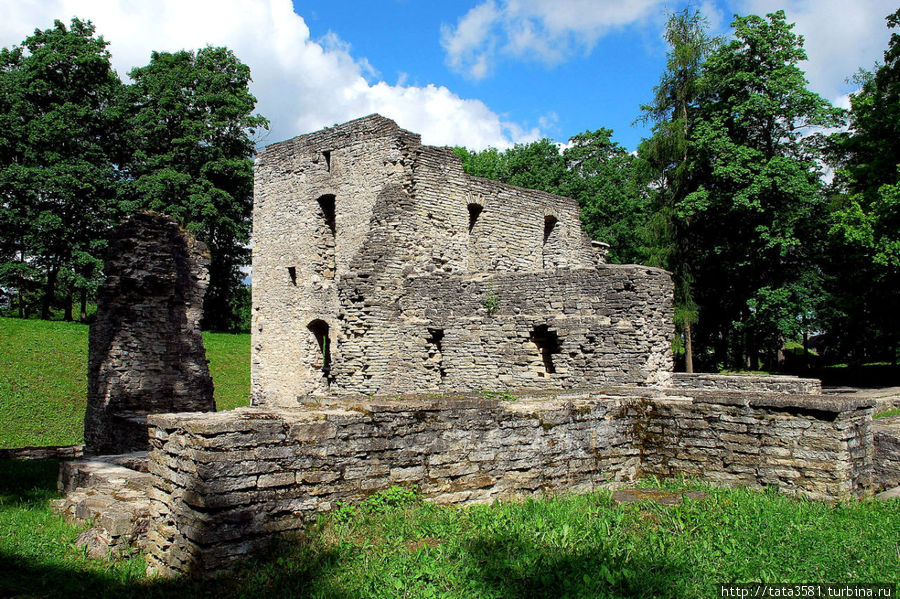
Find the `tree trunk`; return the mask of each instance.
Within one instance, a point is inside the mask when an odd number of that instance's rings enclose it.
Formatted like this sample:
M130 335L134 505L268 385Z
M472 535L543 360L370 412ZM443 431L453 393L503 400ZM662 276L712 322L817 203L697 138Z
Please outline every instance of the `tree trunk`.
M689 319L685 319L684 324L685 350L685 369L687 373L693 373L692 344L692 338L691 323Z
M70 291L66 296L64 300L64 315L63 320L67 322L73 321L73 297Z
M50 309L54 294L57 275L56 269L52 267L48 269L47 276L47 280L44 286L44 291L41 304L41 320L50 320Z
M84 287L80 291L80 321L85 322L87 318L86 308L87 304L87 291Z
M803 358L801 362L801 367L804 372L808 371L809 367L808 354L809 356L809 345L808 330L805 323L806 321L804 317L803 342Z

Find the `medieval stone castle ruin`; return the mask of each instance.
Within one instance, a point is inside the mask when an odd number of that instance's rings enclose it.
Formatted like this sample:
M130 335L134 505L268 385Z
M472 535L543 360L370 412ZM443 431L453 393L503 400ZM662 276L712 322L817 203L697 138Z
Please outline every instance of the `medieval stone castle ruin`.
M415 484L425 497L444 503L466 503L560 491L585 491L626 483L643 476L695 475L717 483L776 487L786 492L832 501L866 495L900 468L900 444L882 443L878 458L872 424L873 401L824 395L815 379L673 374L671 286L668 272L642 266L605 264L603 246L589 241L581 231L577 205L570 199L470 177L449 149L429 147L388 119L375 115L269 146L257 158L254 215L251 407L216 413L149 414L146 533L141 542L152 568L162 573L217 572L269 543L274 535L302 529L308 516L397 484ZM77 487L81 465L69 464L62 486ZM97 372L126 372L120 362L105 366L99 349ZM102 409L116 411L116 399L106 394ZM171 389L186 389L190 383L170 383ZM116 388L116 374L103 387Z
M468 176L450 149L422 146L420 138L377 115L267 147L257 158L254 207L252 399L258 405L297 406L297 399L312 393L382 394L417 391L465 391L515 388L554 389L591 385L665 385L671 380L671 282L667 272L647 267L605 265L603 256L581 230L578 205L571 199Z

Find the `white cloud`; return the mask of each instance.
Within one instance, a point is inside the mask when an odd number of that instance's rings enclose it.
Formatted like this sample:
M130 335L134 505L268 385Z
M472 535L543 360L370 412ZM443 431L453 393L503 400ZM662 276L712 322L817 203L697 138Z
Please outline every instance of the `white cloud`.
M871 70L875 61L882 61L890 36L884 17L896 10L896 3L892 0L856 0L849 2L842 0L740 0L737 4L740 14L756 14L763 15L784 8L787 22L797 23L793 31L805 37L805 47L809 60L800 66L805 70L812 89L827 98L834 98L848 91L848 85L843 82L861 67Z
M439 145L463 145L479 149L490 145L502 147L540 137L539 132L504 120L479 100L463 99L445 87L404 85L402 76L395 86L382 81L371 83L379 74L364 58L353 58L350 46L332 32L325 32L319 41L312 39L304 18L294 13L290 0L159 0L28 0L6 3L4 19L0 23L0 46L18 44L36 28L49 28L55 18L68 23L73 16L91 20L110 45L114 67L124 79L131 68L148 64L152 50L165 51L200 48L206 45L226 45L252 70L251 89L258 99L257 111L272 120L266 144L375 112L395 120L403 127L422 134L424 143Z
M447 64L454 70L477 80L488 76L500 55L539 61L549 65L558 64L576 55L589 53L599 39L612 30L657 18L663 10L664 0L500 0L499 4L492 0L486 0L470 10L459 19L455 27L445 24L441 27L441 42L446 54Z

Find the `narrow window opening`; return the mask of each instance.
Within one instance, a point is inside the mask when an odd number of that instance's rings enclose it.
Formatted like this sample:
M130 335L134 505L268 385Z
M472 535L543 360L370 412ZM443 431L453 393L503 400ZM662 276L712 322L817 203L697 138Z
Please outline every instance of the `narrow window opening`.
M560 345L558 336L556 332L549 329L548 325L540 325L533 328L530 339L538 348L543 363L544 371L538 373L540 377L548 374L552 374L556 372L552 355L560 353Z
M323 156L325 160L326 169L329 173L331 170L331 150L327 150L322 152Z
M429 336L426 340L428 347L428 353L426 365L427 369L436 371L439 382L443 382L446 372L443 366L442 343L444 336L444 329L427 328Z
M468 230L471 234L483 209L482 205L475 203L471 203L466 207L468 207L469 217L469 223Z
M336 206L335 195L327 194L318 198L317 203L319 210L320 223L317 227L318 250L319 260L316 269L319 274L325 278L331 279L335 278L336 266Z
M320 207L326 224L332 236L336 234L336 219L335 196L330 194L321 196L317 201Z
M557 223L557 219L551 215L545 216L544 228L543 243L546 244L552 233Z
M291 282L295 287L297 283L296 267L291 266L287 268L288 272Z
M544 227L542 249L542 268L555 268L559 266L560 244L559 236L557 226L557 217L550 215L546 215L544 221Z
M313 359L313 367L321 370L323 378L330 381L331 363L331 352L329 334L329 326L324 320L316 319L309 323L307 328L311 331L315 339L318 353Z

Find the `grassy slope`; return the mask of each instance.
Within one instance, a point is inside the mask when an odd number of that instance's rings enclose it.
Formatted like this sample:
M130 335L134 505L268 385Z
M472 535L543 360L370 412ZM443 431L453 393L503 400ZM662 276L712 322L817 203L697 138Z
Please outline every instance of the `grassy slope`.
M86 384L88 327L82 324L0 318L0 448L75 444L83 442L83 421L86 399ZM250 335L232 335L216 333L203 333L215 387L215 396L219 409L231 409L248 403Z
M608 492L456 509L421 502L408 490L394 489L374 495L360 508L341 507L309 526L305 539L287 543L266 559L248 562L238 573L213 583L186 580L166 581L145 578L140 558L110 562L89 561L71 544L80 529L69 525L47 508L47 499L54 496L56 463L0 461L0 568L7 567L6 575L0 574L0 596L121 597L127 596L194 597L445 597L449 598L586 597L714 597L716 582L885 582L900 590L900 500L852 502L835 506L792 499L779 494L703 487L710 496L678 506L660 506L650 503L615 506ZM693 485L671 482L669 488L685 488Z

